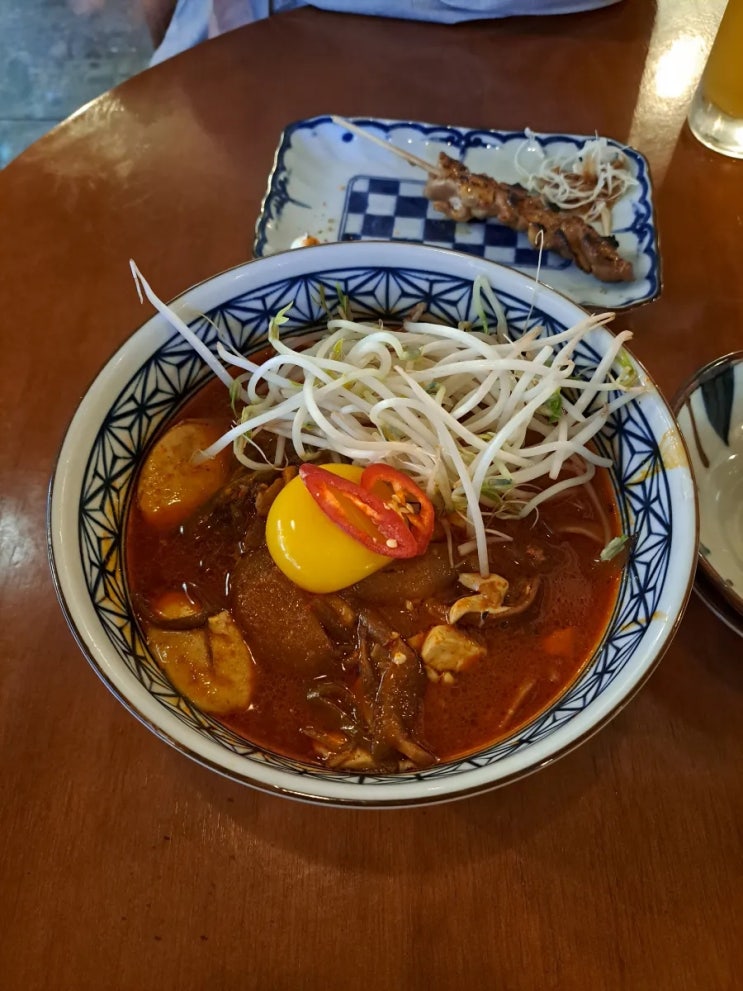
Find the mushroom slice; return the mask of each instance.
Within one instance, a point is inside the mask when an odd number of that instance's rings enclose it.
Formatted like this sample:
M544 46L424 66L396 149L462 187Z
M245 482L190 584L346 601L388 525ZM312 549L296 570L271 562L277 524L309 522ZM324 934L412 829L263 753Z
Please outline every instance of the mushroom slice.
M459 582L477 594L459 599L449 608L448 620L449 624L454 624L465 615L469 613L488 614L497 614L503 609L503 602L509 590L509 584L507 580L498 575L492 575L485 577L475 573L463 573L459 575Z
M521 614L531 607L535 600L541 585L540 575L533 576L523 586L521 596L516 603L503 604L509 589L508 582L495 574L484 579L478 575L466 575L459 576L463 584L472 583L468 586L478 589L478 594L457 600L449 610L449 622L454 623L470 612L478 613L482 617L487 615L503 620Z
M191 589L185 582L180 589L166 591L150 601L144 596L136 596L137 604L145 620L162 629L183 631L204 627L208 619L208 612L205 606L191 593Z

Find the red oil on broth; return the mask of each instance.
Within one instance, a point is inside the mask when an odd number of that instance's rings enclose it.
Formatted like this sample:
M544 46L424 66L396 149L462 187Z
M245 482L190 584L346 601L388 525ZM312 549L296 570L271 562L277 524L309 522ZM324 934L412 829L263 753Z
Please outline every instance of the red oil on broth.
M136 614L154 655L170 678L174 669L163 663L186 650L181 643L204 643L197 614L229 616L251 656L247 690L241 679L234 703L200 691L196 667L173 679L176 688L241 736L260 747L304 762L346 770L401 771L474 753L514 733L562 696L593 656L615 607L623 558L603 562L598 558L606 537L620 534L619 516L608 473L599 468L589 490L581 486L542 504L529 520L499 519L496 527L510 539L491 548L491 568L510 583L505 603L533 600L525 610L502 618L471 615L457 626L482 655L446 677L420 660L421 637L434 627L444 627L449 606L469 593L458 580L458 573L478 571L472 557L452 568L444 532L439 531L423 560L398 561L334 596L316 596L292 585L274 564L265 546L264 519L256 509L256 498L267 491L277 473L256 480L228 453L217 491L176 526L162 525L133 500L126 537L126 572ZM205 421L216 434L229 428L233 416L224 385L213 380L187 404L174 422ZM191 629L160 631L158 615L167 613L166 599L185 587L194 602ZM214 660L207 648L205 665ZM234 658L244 657L238 644Z

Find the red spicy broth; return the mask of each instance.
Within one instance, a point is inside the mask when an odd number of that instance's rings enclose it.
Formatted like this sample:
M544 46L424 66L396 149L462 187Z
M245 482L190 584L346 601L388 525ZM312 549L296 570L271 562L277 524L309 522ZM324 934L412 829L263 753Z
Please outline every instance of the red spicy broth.
M512 618L472 625L473 634L486 644L488 654L448 682L426 679L412 732L437 761L449 761L476 752L508 736L549 707L573 684L601 641L615 605L621 573L621 557L609 562L599 561L601 526L613 537L620 533L619 517L608 472L599 469L593 481L593 496L581 489L541 504L537 520L498 520L497 527L512 539L492 549L491 566L516 587L525 574L539 575L540 589L532 607ZM211 610L234 610L234 572L246 555L260 555L267 584L277 570L253 531L250 540L237 539L215 520L202 527L195 542L185 526L163 531L148 524L134 499L126 533L126 564L129 586L141 624L147 628L147 611L140 605L186 582L201 588ZM335 643L325 670L294 665L291 657L272 655L263 643L257 646L245 637L256 663L254 689L248 706L214 716L239 735L266 750L322 766L326 756L306 730L311 725L329 733L338 731L308 694L318 682L332 681L358 692L359 672L348 661L349 646ZM425 607L406 598L403 574L399 602L383 602L374 594L373 608L406 639L432 623L430 601ZM232 423L229 398L222 384L214 380L199 391L174 420L209 419L222 431ZM313 595L296 588L293 608L281 610L284 595L267 603L266 615L279 613L281 623L288 631ZM365 604L365 586L372 590L387 569L354 586L355 602ZM462 586L437 594L440 602L463 594Z

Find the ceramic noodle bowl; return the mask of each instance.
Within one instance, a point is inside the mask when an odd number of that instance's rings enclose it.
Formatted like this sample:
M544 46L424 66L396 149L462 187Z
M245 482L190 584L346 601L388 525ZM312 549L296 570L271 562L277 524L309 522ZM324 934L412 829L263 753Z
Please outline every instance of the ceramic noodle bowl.
M685 447L669 409L642 366L634 362L645 391L611 415L595 442L598 452L612 460L610 473L624 533L631 536L616 603L603 638L575 682L548 708L504 740L466 758L394 775L330 771L265 751L246 741L178 694L149 653L133 614L125 573L123 534L137 469L154 434L212 374L189 345L157 314L128 339L93 383L70 424L56 467L49 502L50 557L60 601L84 655L110 690L146 726L185 755L230 778L267 791L328 804L359 806L398 806L449 800L497 787L541 768L591 736L634 695L651 673L675 633L691 587L696 560L697 524L695 492ZM485 275L498 296L514 335L538 322L549 336L576 324L586 314L566 298L516 272L478 258L426 246L395 243L361 242L312 247L260 259L219 275L185 292L172 305L206 346L215 347L217 324L234 348L245 353L265 346L268 318L292 302L290 334L322 327L327 318L319 301L319 287L345 294L357 317L401 321L422 300L432 318L451 325L474 320L473 281ZM597 327L580 344L575 354L576 373L585 376L598 364L613 336Z

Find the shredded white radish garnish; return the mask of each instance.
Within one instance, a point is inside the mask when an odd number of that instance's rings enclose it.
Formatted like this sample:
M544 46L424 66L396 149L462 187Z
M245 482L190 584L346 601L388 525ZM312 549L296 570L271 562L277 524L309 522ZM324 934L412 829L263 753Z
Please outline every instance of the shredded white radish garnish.
M513 158L521 177L521 182L528 190L539 193L557 207L577 212L588 222L600 224L604 234L611 233L611 207L626 192L637 185L637 180L630 174L626 157L602 137L589 140L575 153L561 156L551 156L544 151L536 135L528 127L525 131L527 137ZM531 167L521 163L525 155L531 160Z
M597 368L587 379L576 377L573 356L576 347L592 330L609 322L614 314L591 315L569 329L550 337L537 327L511 340L499 306L496 330L472 330L419 320L407 320L399 330L339 317L328 319L327 332L310 344L282 341L279 328L287 321L287 306L271 322L268 339L275 353L259 364L218 344L218 357L241 371L232 382L232 394L243 406L239 423L197 458L209 459L231 443L240 462L256 470L266 468L266 456L257 443L264 432L279 437L273 465L282 468L287 440L302 460L313 460L321 451L363 465L382 461L410 475L443 510L459 512L466 521L468 538L458 549L463 552L477 551L480 574L489 575L488 546L506 537L491 527L492 517L525 517L546 499L591 479L597 467L611 464L588 445L613 412L643 390L635 377L627 384L627 354L622 349L631 332L616 334ZM158 300L137 271L138 281L158 310L183 334L182 323ZM490 299L492 287L480 284L475 287Z

